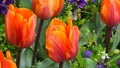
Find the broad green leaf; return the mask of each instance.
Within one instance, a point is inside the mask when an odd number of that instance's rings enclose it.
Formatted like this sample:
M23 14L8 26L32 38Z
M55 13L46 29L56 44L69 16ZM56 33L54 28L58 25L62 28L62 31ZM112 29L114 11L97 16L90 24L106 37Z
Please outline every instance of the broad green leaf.
M37 68L57 68L57 64L48 58L45 59L45 60L39 63L37 63Z
M21 68L30 68L31 67L31 63L32 59L33 51L31 48L26 48L28 49L24 49L21 54L20 67Z
M44 61L37 63L37 68L59 68L59 64L57 63L56 63L50 59L48 58L47 57ZM70 68L70 67L68 62L64 62L63 67L64 68Z
M95 62L88 58L86 58L86 62L88 63L86 68L96 68L97 66Z
M120 23L117 27L117 30L114 36L113 40L113 44L111 48L111 51L114 51L117 47L120 42Z
M46 35L45 37L46 33L45 35L46 31L46 30L50 22L50 18L49 20L45 20L43 24L41 33L39 43L37 57L38 59L42 60L47 57L45 47L45 43ZM37 28L38 30L38 25L40 24L40 20L38 18L38 23ZM37 30L36 29L36 31L37 31Z
M32 9L32 0L21 0L20 3L20 7L22 7Z

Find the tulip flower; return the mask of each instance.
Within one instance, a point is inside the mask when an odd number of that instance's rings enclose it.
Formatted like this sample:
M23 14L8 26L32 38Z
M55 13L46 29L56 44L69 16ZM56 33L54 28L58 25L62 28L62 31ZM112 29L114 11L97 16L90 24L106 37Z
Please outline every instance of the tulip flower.
M4 55L0 49L0 68L17 68L16 64L12 61L12 57L10 52L8 50L6 53L6 57L5 59Z
M36 16L32 11L25 8L19 8L15 7L11 4L10 6L9 4L9 8L7 13L5 17L5 22L6 20L5 26L6 36L9 42L15 46L19 48L26 48L30 46L34 41L35 34L36 22L37 17Z
M54 18L51 22L49 26L46 31L46 46L45 46L49 59L50 57L53 61L58 62L62 62L67 60L71 60L71 59L75 58L76 55L78 51L78 43L80 32L77 26L73 26L72 24L72 20L70 17L68 20L68 25L67 25L62 21L56 18Z
M51 17L55 17L61 10L64 4L64 0L33 0L32 2L32 6L33 10L38 17L44 20L50 18Z
M120 0L102 0L100 12L100 15L103 22L109 27L113 27L117 25L120 21Z

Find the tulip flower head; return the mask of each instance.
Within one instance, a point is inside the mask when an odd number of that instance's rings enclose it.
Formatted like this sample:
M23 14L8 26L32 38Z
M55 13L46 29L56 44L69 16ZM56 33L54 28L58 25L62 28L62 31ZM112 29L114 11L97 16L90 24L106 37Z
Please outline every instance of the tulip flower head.
M77 26L73 26L72 24L72 20L70 17L68 20L68 25L67 25L62 21L56 18L54 18L51 22L48 28L47 27L46 36L46 47L45 45L47 53L50 59L51 58L53 61L58 62L62 62L67 60L71 60L71 59L75 58L76 55L78 51L78 43L80 32Z
M15 46L19 48L25 48L30 46L34 41L35 31L36 25L36 21L37 17L36 16L32 11L25 8L19 8L12 6L14 5L9 5L9 8L7 13L5 17L6 22L5 25L6 36L9 42Z
M0 49L0 68L17 68L16 64L12 61L12 57L10 52L8 50L6 53L6 57L5 59L4 55Z
M32 2L32 6L33 10L38 17L44 20L45 19L47 19L51 17L54 17L61 11L64 4L64 0L33 0Z
M103 22L109 27L113 27L117 25L120 21L120 0L102 0L100 12L100 15Z

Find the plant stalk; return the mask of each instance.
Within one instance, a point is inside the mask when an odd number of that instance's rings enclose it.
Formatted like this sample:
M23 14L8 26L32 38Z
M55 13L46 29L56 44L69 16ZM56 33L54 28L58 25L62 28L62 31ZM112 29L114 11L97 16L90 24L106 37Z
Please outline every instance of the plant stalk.
M59 68L63 68L63 62L60 62L59 64Z
M44 20L41 20L40 24L39 24L37 36L35 40L34 52L33 52L32 65L36 64L35 63L35 60L37 52L39 41L42 28L42 27Z
M105 42L106 54L108 54L110 50L110 39L112 35L112 27L107 27L105 39ZM105 62L105 68L107 68L107 65L108 59L106 55Z
M17 59L16 57L16 62L17 68L19 68L20 64L20 58L22 50L19 48L18 50Z

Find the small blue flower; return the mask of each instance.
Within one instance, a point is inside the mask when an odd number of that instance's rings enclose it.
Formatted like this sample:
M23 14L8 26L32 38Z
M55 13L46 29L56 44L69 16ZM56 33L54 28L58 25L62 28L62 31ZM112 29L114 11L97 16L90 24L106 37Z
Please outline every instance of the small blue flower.
M1 14L5 15L7 12L7 7L9 4L13 4L14 2L14 0L0 0L0 14Z
M85 53L86 58L90 58L92 53L90 50L87 50Z

